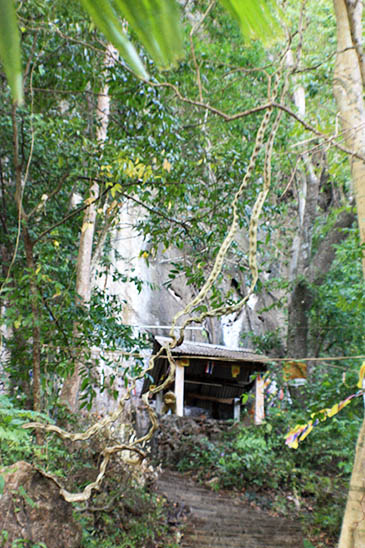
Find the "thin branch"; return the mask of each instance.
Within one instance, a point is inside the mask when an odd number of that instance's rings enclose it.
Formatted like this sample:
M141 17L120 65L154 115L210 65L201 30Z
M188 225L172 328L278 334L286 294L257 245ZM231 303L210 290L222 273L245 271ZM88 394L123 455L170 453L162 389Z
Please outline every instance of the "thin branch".
M189 226L184 221L180 221L177 219L170 217L160 210L159 209L148 206L147 205L136 198L128 194L124 193L123 194L124 196L137 204L151 212L156 214L164 218L169 221L179 225L183 227L186 232L189 232Z
M30 55L29 56L26 67L24 71L23 79L24 83L26 79L30 70L31 63L34 55L37 44L38 36L38 30L33 37L33 42Z
M47 195L46 199L41 199L41 201L31 210L27 216L28 219L33 216L36 212L38 212L45 206L46 202L52 198L60 191L62 187L64 182L68 176L70 172L65 172L61 177L55 189L48 195Z
M199 92L199 97L201 102L203 99L202 86L201 81L200 68L196 58L195 49L193 41L193 36L195 32L199 29L215 4L215 0L211 0L210 4L200 20L193 26L191 30L189 35L190 43L190 47L194 65L196 70L197 84Z
M355 152L350 150L344 146L339 143L334 142L338 135L330 136L318 130L303 120L287 106L273 102L272 105L274 107L282 110L292 117L301 124L304 128L313 133L319 137L326 140L327 142L331 142L334 147L349 155L357 158L365 162L365 157ZM354 132L357 128L353 128Z
M201 101L194 100L182 95L177 86L168 82L163 82L159 83L153 82L149 82L150 85L154 87L162 87L172 89L175 94L181 101L203 109L211 112L217 115L222 118L227 122L236 120L247 116L273 107L273 103L269 102L235 114L230 115L208 104Z
M120 182L112 181L110 179L106 180L107 179L100 179L96 177L92 177L78 175L78 179L90 181L91 180L95 181L101 184L108 184L112 183L113 185L118 184L120 184ZM179 181L151 181L147 184L153 186L155 186L160 185L164 187L168 186L169 185L179 185L183 184ZM123 187L131 186L135 186L138 183L143 182L139 180L137 182L135 181L128 183L123 182Z
M35 245L55 228L63 224L68 220L83 211L91 205L97 202L107 193L109 189L106 189L94 199L84 204L68 214L59 221L55 223L41 233L34 241L34 245Z
M84 95L103 96L107 96L104 94L100 94L91 90L83 89L85 90L66 90L51 88L46 88L34 87L33 90L39 92L45 93L60 94ZM27 87L24 89L28 89ZM126 91L129 92L129 90Z
M70 351L70 348L72 348L72 344L69 340L63 328L58 319L54 314L52 309L48 304L46 299L40 290L38 286L38 290L42 300L43 304L52 318L59 330L63 337L67 346L63 347L71 360L74 358L74 357Z
M279 199L280 200L282 199L289 189L293 181L294 181L298 166L299 163L301 159L299 155L296 160L296 163L292 172L288 183L285 189L280 196Z
M77 215L83 211L92 204L93 204L101 200L111 189L115 185L119 183L113 182L111 186L105 189L95 198L91 201L89 201L71 212L60 220L55 223L42 232L34 241L34 245L35 245L48 234L54 229L63 224L71 218ZM144 203L135 198L127 193L121 192L121 195L133 201L144 208L170 221L180 225L188 232L189 228L185 222L172 218L168 216L164 213L156 208L149 207ZM91 178L86 179L91 180L95 180ZM85 177L81 177L79 178L85 179Z
M149 82L152 87L165 87L173 90L175 94L181 101L209 111L224 119L227 122L234 121L265 110L275 108L282 110L301 124L304 128L325 140L332 143L332 146L347 154L357 158L365 162L365 157L333 141L338 136L333 136L331 137L317 129L303 120L294 112L290 108L283 104L271 101L232 115L230 115L204 102L194 100L184 96L180 92L177 86L167 82L159 83L153 82Z
M72 42L83 46L91 49L101 54L105 54L106 45L104 49L98 48L87 42L72 37L65 34L58 28L56 24L54 24L51 26L47 25L31 26L28 21L28 20L21 17L18 17L19 20L26 29L30 31L40 32L45 32L48 37L51 31L53 31L57 33L63 40Z

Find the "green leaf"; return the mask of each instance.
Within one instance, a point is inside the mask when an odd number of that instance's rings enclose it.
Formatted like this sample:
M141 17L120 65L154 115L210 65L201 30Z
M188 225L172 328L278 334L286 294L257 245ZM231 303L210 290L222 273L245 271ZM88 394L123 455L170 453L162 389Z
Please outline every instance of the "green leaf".
M282 37L283 33L281 28L266 0L220 0L221 3L230 14L234 18L239 22L243 36L248 39L260 39L266 44L271 42L275 39ZM277 6L274 7L277 14L283 15Z
M183 36L177 4L174 0L113 0L81 0L82 4L96 24L110 42L115 46L134 72L143 79L148 79L148 74L132 43L127 39L122 28L122 19L126 20L140 41L159 68L167 68L173 65L183 54Z
M304 540L304 548L315 548L315 547L309 540L305 539Z
M249 396L247 393L243 394L241 397L241 401L242 405L245 405L247 403Z
M26 491L23 486L19 486L18 491L19 494L23 497L26 502L31 508L35 508L37 507L37 503L33 501Z
M120 54L130 66L130 67L140 78L147 79L148 74L134 47L126 37L122 27L122 23L118 18L109 0L81 0L81 3L88 12L94 22L105 36L118 50Z
M23 95L22 76L21 63L20 42L15 9L13 0L0 0L0 58L12 92L13 99L19 104L23 102Z
M156 63L161 68L167 68L176 63L177 60L183 56L183 35L180 20L177 2L174 0L115 0L115 4L121 16L126 18L128 22L140 41Z

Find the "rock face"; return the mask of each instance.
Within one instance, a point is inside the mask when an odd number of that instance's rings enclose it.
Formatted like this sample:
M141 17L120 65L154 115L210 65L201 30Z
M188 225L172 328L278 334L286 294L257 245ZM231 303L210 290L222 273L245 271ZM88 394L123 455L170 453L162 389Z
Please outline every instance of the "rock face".
M59 488L55 482L44 475L27 462L19 461L13 465L0 469L0 474L5 482L0 499L0 530L6 539L3 548L10 548L16 539L24 539L30 541L29 545L43 543L48 548L78 548L81 543L81 526L74 519L72 513L72 506L63 499L59 493Z
M140 332L147 330L154 335L168 335L171 324L175 314L181 311L197 295L193 287L183 275L179 275L174 279L170 279L170 271L174 264L183 264L189 254L188 246L184 251L171 246L168 250L151 253L148 241L135 229L136 219L142 219L145 215L144 209L127 203L120 211L118 225L113 234L111 244L111 273L98 279L97 284L109 294L118 295L124 303L122 322L133 326ZM202 326L194 325L186 327L185 336L187 340L206 342L234 347L251 345L251 341L247 334L252 331L258 335L284 328L285 320L283 312L276 308L271 311L271 306L285 294L281 290L266 292L264 287L259 295L252 295L243 310L239 312L218 318L207 319ZM231 291L234 298L240 301L245 294L250 283L236 266L231 266L227 272L223 286L224 291ZM275 263L266 266L267 270L262 272L261 277L266 281L282 274L280 265ZM237 233L235 241L242 253L248 253L248 241L245 234ZM115 276L116 272L123 273L123 277ZM144 253L148 254L148 263L144 257ZM182 323L185 317L181 317L178 323ZM138 279L141 285L134 282Z

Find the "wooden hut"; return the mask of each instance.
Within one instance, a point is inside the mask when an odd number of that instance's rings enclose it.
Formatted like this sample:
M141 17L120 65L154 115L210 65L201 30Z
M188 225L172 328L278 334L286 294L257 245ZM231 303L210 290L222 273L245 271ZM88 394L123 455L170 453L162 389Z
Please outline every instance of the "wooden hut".
M177 365L176 369L175 386L168 389L174 390L176 399L176 413L180 416L184 416L184 407L195 406L208 410L214 418L232 418L239 420L242 395L254 389L256 398L255 405L255 423L259 424L264 418L263 384L262 375L266 370L269 359L250 350L241 348L231 348L223 346L184 340L182 344L171 351ZM146 392L151 384L160 384L168 374L169 364L166 354L164 353L156 359L154 368L144 383L142 393ZM171 340L167 337L155 336L153 352L156 353ZM157 411L161 410L163 394L158 392L156 402Z

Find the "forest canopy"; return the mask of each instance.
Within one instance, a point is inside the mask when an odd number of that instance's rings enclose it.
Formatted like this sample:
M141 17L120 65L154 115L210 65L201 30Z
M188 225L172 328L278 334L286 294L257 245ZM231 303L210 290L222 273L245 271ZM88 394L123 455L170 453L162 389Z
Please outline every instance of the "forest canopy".
M17 407L45 414L56 432L59 418L69 411L91 413L100 396L118 400L125 389L128 396L147 372L146 356L152 344L147 326L172 326L173 345L200 325L209 343L249 347L272 358L272 374L280 387L286 387L282 364L289 359L307 363L307 389L292 394L294 409L302 421L356 392L365 341L364 250L365 236L363 98L362 3L342 0L262 2L232 0L172 2L137 2L60 2L3 0L4 17L0 19L1 99L0 134L1 367L5 373L4 392ZM353 441L362 419L361 399L357 398L342 411ZM174 362L163 385L151 388L150 397L174 380ZM345 538L357 513L346 526L346 511L340 548L350 546ZM359 450L353 473L360 470L365 456ZM137 441L130 450L142 456L142 444ZM37 442L42 440L43 428L36 427ZM158 427L151 409L152 432Z

